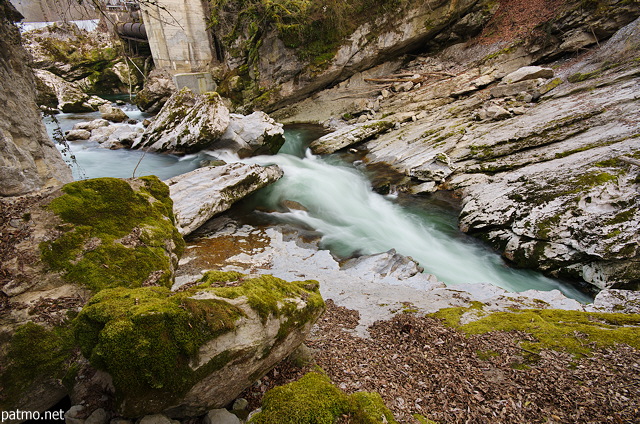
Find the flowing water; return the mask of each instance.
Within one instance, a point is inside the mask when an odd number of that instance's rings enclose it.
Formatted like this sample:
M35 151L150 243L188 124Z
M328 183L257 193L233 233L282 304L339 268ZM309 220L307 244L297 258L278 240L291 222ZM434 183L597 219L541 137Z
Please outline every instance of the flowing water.
M262 209L272 210L267 215L276 221L292 223L312 228L322 234L322 246L340 257L383 252L393 248L399 253L413 258L428 272L449 285L464 283L491 283L511 291L560 289L567 296L585 303L592 299L569 284L546 277L536 272L511 268L497 253L474 238L465 235L458 230L455 215L451 210L425 198L419 201L409 201L401 196L383 196L374 192L365 173L336 155L321 157L312 155L305 147L318 134L307 127L300 127L286 131L286 142L278 155L254 157L244 161L262 164L278 164L286 175L276 183L260 191L253 199ZM113 150L101 149L93 142L73 142L71 148L78 165L74 167L75 179L107 176L116 177L131 177L135 168L137 176L155 174L164 179L190 171L200 166L201 161L214 158L212 152L182 157L128 150ZM62 130L70 129L75 122L99 118L98 114L86 114L72 115L62 114L57 116ZM126 110L130 118L141 119L140 112ZM295 201L298 205L290 210L283 206ZM227 161L240 159L225 157ZM49 122L48 127L52 131L53 125Z

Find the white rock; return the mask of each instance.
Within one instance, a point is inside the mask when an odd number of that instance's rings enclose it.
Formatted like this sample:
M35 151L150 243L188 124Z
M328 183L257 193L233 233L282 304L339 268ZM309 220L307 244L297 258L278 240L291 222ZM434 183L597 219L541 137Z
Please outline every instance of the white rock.
M153 151L187 153L196 152L205 148L222 136L230 123L230 115L220 96L216 93L195 94L185 87L171 96L154 120L146 129L141 141L132 147L137 148L143 148Z
M103 104L99 106L99 110L101 114L102 119L118 123L128 120L129 118L123 110L119 108L111 106L110 104Z
M204 424L240 424L240 421L238 417L226 409L217 409L209 411L206 415L203 420Z
M553 78L554 74L553 69L549 68L545 68L538 66L525 66L509 74L502 79L503 82L508 84L515 83L521 81L540 78Z
M219 140L210 146L209 149L216 150L224 150L231 151L238 154L243 157L259 154L275 154L284 142L284 134L283 125L278 123L262 111L257 111L247 116L236 114L231 114L229 124L226 130Z
M106 127L110 125L109 121L108 121L104 119L94 119L96 120L85 122L80 122L74 125L73 129L76 130L76 129L92 131L98 128L102 127Z
M276 166L263 167L259 165L247 165L240 162L221 166L200 168L193 171L170 179L164 182L170 187L170 195L174 202L174 213L177 221L176 225L181 234L186 235L194 231L212 217L228 209L232 204L251 193L281 178L283 174L282 170Z
M67 140L71 141L82 140L86 140L90 138L91 137L91 133L89 131L80 129L76 129L74 130L70 130L65 136Z
M332 133L326 135L311 143L310 148L316 154L328 154L349 146L363 141L373 137L378 134L387 130L393 126L393 123L389 121L379 120L347 126Z

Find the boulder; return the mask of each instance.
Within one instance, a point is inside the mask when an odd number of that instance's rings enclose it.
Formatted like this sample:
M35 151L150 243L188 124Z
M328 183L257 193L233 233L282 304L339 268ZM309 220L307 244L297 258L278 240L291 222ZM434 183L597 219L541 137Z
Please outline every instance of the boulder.
M83 140L87 140L91 137L91 133L89 131L81 129L75 129L66 133L65 137L69 141Z
M276 166L263 167L259 165L248 165L240 162L221 166L200 168L185 174L177 176L166 181L169 187L174 204L174 212L180 234L187 235L194 231L212 217L228 209L232 204L259 189L278 180L283 174L282 170Z
M422 181L428 181L441 182L443 181L454 172L454 166L452 163L450 158L444 153L438 153L430 161L426 161L421 165L410 170L410 176L414 177Z
M176 86L171 75L168 71L160 69L155 69L150 72L145 81L143 89L136 94L135 103L143 112L154 113L159 112L164 105L177 90Z
M127 120L130 118L126 114L121 108L115 107L109 104L104 104L99 106L99 110L101 115L101 118L109 121L119 123Z
M245 157L262 154L276 154L284 142L284 135L283 125L276 122L265 113L261 111L257 111L247 116L236 114L231 114L229 126L219 140L212 144L210 148L214 150L224 150L236 153L241 157Z
M160 412L173 417L197 416L229 403L277 363L285 358L303 342L315 321L324 310L324 303L319 291L319 283L310 280L289 282L267 275L253 278L239 273L210 271L188 288L174 293L163 287L121 288L103 290L89 301L76 320L76 331L80 336L80 347L84 356L90 358L91 362L111 375L115 389L116 408L121 415L133 417Z
M83 130L92 131L98 128L105 127L110 125L109 121L102 119L96 119L91 121L85 122L80 122L74 125L73 130Z
M36 69L35 71L36 77L40 79L44 85L48 86L56 95L58 103L57 107L63 112L68 113L73 113L90 112L95 110L88 102L89 96L82 91L76 84L68 82L56 75L46 70Z
M326 154L333 153L344 148L361 142L371 138L389 129L394 125L392 122L379 120L347 126L334 132L321 137L317 140L313 141L309 147L316 154Z
M222 408L209 411L205 416L203 420L203 424L239 424L241 423L238 417L226 409Z
M229 125L230 119L229 111L217 93L194 94L190 89L185 87L170 98L152 123L147 127L141 140L132 147L141 148L152 151L180 153L187 153L196 152L209 146L223 135Z
M525 66L509 74L502 79L502 82L508 84L516 83L521 81L530 80L541 78L545 79L549 79L554 77L554 73L553 69L549 68L545 68L538 66Z
M125 147L129 147L140 140L144 131L141 127L127 124L114 124L107 126L94 129L91 133L90 140L98 142L103 147L111 149L115 149Z
M87 361L78 354L72 319L83 307L92 294L111 287L172 286L175 269L184 246L184 242L172 223L172 206L167 187L155 177L144 177L132 180L106 178L74 182L46 195L26 196L16 200L2 202L3 213L9 218L0 224L6 242L1 264L5 277L0 284L0 361L3 365L0 374L3 389L0 393L0 410L17 409L43 411L53 406L68 393L68 387L75 385L74 378L61 380L75 373Z

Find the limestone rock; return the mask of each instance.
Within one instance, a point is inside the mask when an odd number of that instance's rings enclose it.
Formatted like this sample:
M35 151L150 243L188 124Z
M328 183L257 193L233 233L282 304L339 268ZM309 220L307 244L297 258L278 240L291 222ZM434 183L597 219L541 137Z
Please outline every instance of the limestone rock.
M491 88L490 92L492 97L497 98L506 97L510 97L515 96L523 92L530 92L538 87L540 81L536 80L525 80L510 84L501 84Z
M102 408L97 408L99 409L94 410L86 419L84 423L87 424L107 424L109 421L109 416L107 412Z
M174 93L177 89L170 73L165 70L158 69L154 69L148 76L144 84L144 88L136 94L135 103L143 112L154 113L159 112L164 105Z
M57 107L63 112L68 113L90 112L95 110L88 102L89 96L82 91L78 86L73 83L68 82L56 75L46 70L37 69L35 72L37 78L38 78L55 93L58 101Z
M393 126L393 123L389 121L371 121L371 122L356 124L351 126L347 126L332 133L326 135L311 143L310 148L315 154L326 154L333 153L344 148L361 142L371 138L387 130Z
M119 123L128 120L129 118L124 111L120 108L112 106L109 104L104 104L99 106L99 110L101 115L101 118L109 121Z
M222 408L209 411L205 416L203 422L205 424L240 424L239 418L235 415L226 409Z
M554 77L554 73L553 69L549 68L545 68L538 66L525 66L509 74L502 79L502 82L509 84L516 83L522 81L536 79L540 78L547 79Z
M163 287L121 288L102 290L89 301L77 318L77 330L86 336L81 341L82 353L113 377L118 412L126 416L138 416L162 411L165 415L175 417L196 416L229 403L277 363L288 356L305 338L325 306L316 281L287 282L271 276L252 277L233 272L210 271L190 287L174 293Z
M91 131L90 140L100 143L101 147L112 149L116 149L124 147L129 147L140 140L144 132L142 128L138 126L126 124L111 124L113 125L99 127Z
M67 140L71 141L82 140L86 140L90 138L91 137L91 133L89 131L80 129L76 129L68 132L65 136Z
M162 414L155 414L153 415L149 415L145 416L140 420L139 424L173 424L176 422L175 421Z
M237 114L230 114L230 122L224 134L210 148L214 150L221 150L230 151L238 154L242 157L264 154L275 154L284 142L284 132L282 124L277 123L265 113L260 111L256 111L251 114L246 116Z
M441 182L443 181L454 172L454 166L452 163L450 158L445 153L439 153L430 160L426 161L421 165L411 169L409 175L423 181L430 181Z
M640 313L640 291L610 289L606 289L600 291L596 296L593 303L587 306L585 310L589 311L615 313L619 313L636 314Z
M229 125L230 119L229 111L223 103L221 97L216 93L195 94L185 87L170 98L155 119L146 129L141 141L131 147L138 148L144 148L151 151L182 153L196 152L209 146L223 135Z
M95 120L84 122L80 122L74 125L73 130L83 130L92 131L98 128L102 127L106 127L110 125L109 121L102 119L95 119Z
M0 7L0 83L0 103L4 105L0 110L0 192L0 196L16 196L59 185L72 181L71 171L48 136L42 121L41 113L36 105L35 80L33 73L29 66L29 59L21 43L20 33L9 17L19 15L9 2L3 1Z
M2 313L0 317L0 361L3 365L0 374L3 390L0 394L0 404L3 410L23 409L43 411L53 406L69 392L61 380L72 369L76 372L86 361L78 353L70 316L77 314L92 294L109 287L171 286L175 269L185 244L174 226L168 188L155 177L144 177L129 181L109 178L73 182L45 195L24 196L18 199L1 199L3 213L16 218L0 223L0 231L6 235L7 251L0 264L6 277L0 285ZM66 381L68 387L76 382ZM87 380L83 373L79 380Z
M511 116L510 112L504 108L498 105L491 105L486 108L486 115L488 119L499 120L510 118Z
M276 166L263 167L258 165L247 165L240 162L221 166L200 168L185 174L170 179L165 182L169 186L174 205L174 212L178 228L181 234L188 235L212 217L228 209L232 204L251 193L281 178L283 174L281 169Z

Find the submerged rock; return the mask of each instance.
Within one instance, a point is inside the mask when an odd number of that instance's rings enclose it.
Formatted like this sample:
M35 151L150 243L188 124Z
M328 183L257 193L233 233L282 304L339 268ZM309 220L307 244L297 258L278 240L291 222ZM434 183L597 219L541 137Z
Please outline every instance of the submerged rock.
M185 87L170 98L152 123L147 127L141 140L132 147L153 151L177 153L187 153L196 152L205 148L220 138L226 130L230 121L229 111L223 103L222 98L216 93L195 94L189 89Z
M174 202L174 211L178 228L181 234L187 235L194 231L212 217L228 209L232 204L259 189L276 181L283 176L282 170L276 166L263 167L259 165L247 165L240 162L221 166L200 168L185 174L174 177L166 181L170 189L172 198Z

